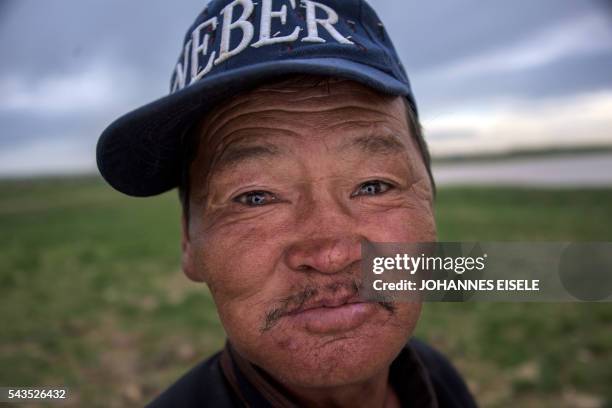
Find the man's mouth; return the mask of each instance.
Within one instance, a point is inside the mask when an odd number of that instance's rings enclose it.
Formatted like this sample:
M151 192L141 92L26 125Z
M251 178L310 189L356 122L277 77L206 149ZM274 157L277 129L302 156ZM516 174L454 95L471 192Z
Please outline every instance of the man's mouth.
M307 331L318 334L330 334L349 331L357 328L367 321L375 312L378 305L375 303L365 302L357 296L337 296L314 299L287 313L285 317L298 326L304 326Z

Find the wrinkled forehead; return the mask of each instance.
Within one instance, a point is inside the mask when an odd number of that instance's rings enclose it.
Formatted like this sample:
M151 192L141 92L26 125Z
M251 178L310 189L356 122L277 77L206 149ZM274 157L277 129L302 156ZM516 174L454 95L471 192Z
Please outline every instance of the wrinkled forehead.
M199 138L197 160L210 161L221 154L229 145L240 143L256 144L265 142L266 138L279 140L278 136L304 133L313 135L316 144L316 134L325 137L325 142L329 142L330 135L349 134L354 131L389 132L398 133L409 138L410 133L406 115L407 104L404 98L383 94L359 83L350 80L328 77L300 76L285 78L276 82L265 84L231 98L202 117L195 135Z

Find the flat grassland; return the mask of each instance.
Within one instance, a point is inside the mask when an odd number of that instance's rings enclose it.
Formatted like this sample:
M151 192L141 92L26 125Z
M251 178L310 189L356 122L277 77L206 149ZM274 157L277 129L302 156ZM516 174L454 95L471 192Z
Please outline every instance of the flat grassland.
M125 198L94 178L0 181L0 386L66 385L72 394L68 406L108 407L141 406L188 369L223 345L224 333L207 289L184 278L179 267L179 207L175 192L151 199ZM612 305L600 303L562 304L439 303L426 305L416 333L446 353L459 368L483 407L586 407L612 406ZM440 240L612 241L612 189L566 190L541 190L510 188L440 188L436 203Z

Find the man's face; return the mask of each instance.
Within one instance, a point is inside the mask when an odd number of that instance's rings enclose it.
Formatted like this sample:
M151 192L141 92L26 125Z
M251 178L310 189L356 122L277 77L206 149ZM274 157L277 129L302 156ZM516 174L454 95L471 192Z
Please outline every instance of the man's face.
M410 337L420 313L420 303L359 303L361 241L387 242L434 241L436 237L432 205L432 188L416 143L410 132L403 98L384 96L351 80L302 81L265 86L234 98L207 115L202 124L202 140L192 168L189 224L184 236L183 263L185 271L192 279L204 281L209 285L222 323L232 344L238 352L285 384L304 387L342 385L366 379L386 368Z

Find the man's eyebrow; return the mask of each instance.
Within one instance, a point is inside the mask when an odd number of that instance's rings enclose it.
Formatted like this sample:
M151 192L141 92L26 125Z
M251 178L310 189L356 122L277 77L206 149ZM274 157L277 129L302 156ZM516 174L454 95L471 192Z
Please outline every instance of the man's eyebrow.
M375 154L390 155L394 154L405 153L407 149L405 145L400 141L398 137L388 134L377 134L373 135L365 135L354 138L342 144L339 148L339 150L354 149L360 150L366 153Z
M241 144L235 144L227 147L222 153L215 165L219 171L220 170L229 167L234 167L246 161L257 159L263 159L277 156L281 154L281 150L276 146L268 144L253 144L249 145Z

